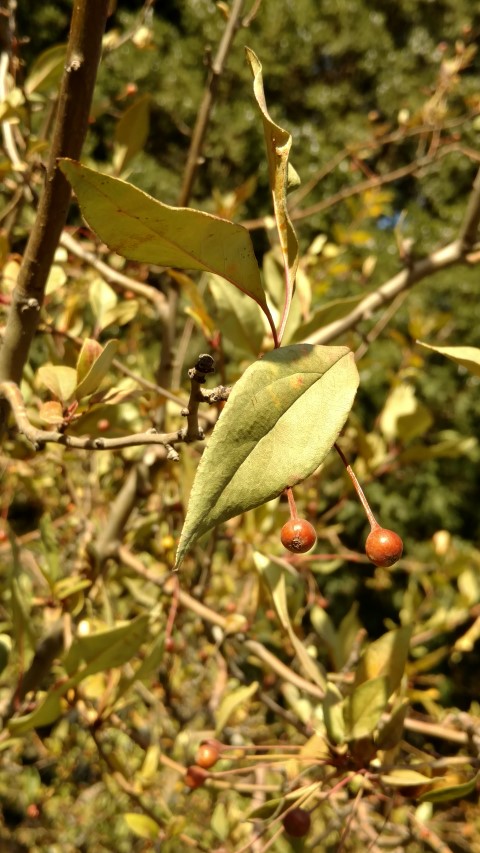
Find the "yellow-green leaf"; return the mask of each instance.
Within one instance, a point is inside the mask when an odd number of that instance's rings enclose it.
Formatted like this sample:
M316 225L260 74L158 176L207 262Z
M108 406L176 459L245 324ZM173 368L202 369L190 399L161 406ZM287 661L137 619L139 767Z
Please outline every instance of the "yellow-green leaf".
M118 341L114 339L108 341L104 348L100 348L100 351L88 348L88 354L85 350L81 363L82 372L86 369L91 358L97 353L96 358L92 361L89 369L77 386L75 390L75 395L78 400L97 391L102 380L107 373L116 354L118 349ZM83 347L79 359L79 363L83 352Z
M463 346L437 347L417 340L417 344L424 349L440 354L454 361L456 364L464 367L476 376L480 376L480 349L469 346Z
M124 813L123 817L129 829L136 835L141 838L153 841L157 839L160 831L160 826L150 817L148 815L135 813Z
M187 269L204 270L221 276L252 297L270 318L249 232L242 226L198 210L172 207L164 204L124 181L94 171L73 160L61 159L60 167L74 188L83 214L88 224L110 248L129 259L165 266Z
M419 797L420 801L437 802L442 802L466 797L473 793L480 781L480 773L477 773L470 781L456 785L447 785L436 787L431 790L426 792Z
M358 386L358 374L352 353L345 347L323 347L304 344L279 348L269 353L249 367L234 387L200 462L196 475L177 555L177 567L190 546L203 534L220 522L267 502L282 493L287 486L294 486L313 473L329 452L348 416Z
M378 676L387 676L389 687L389 696L397 689L403 676L407 660L410 640L412 632L412 626L402 626L383 635L368 646L360 660L356 673L355 684L359 685Z
M354 689L352 693L346 698L344 706L345 730L345 736L347 740L357 740L372 735L387 705L389 694L389 684L386 675L364 682Z
M134 101L124 112L116 125L114 139L114 152L113 161L115 174L120 174L136 154L142 150L148 137L151 99L150 94L145 94Z
M50 390L50 392L62 402L67 402L73 397L77 381L77 375L76 370L70 367L61 365L55 365L48 363L41 366L38 370L36 375L39 382Z
M240 687L232 691L225 695L220 704L216 713L216 724L215 729L217 736L221 733L232 715L239 707L250 699L256 692L258 688L258 682L253 682L249 685Z

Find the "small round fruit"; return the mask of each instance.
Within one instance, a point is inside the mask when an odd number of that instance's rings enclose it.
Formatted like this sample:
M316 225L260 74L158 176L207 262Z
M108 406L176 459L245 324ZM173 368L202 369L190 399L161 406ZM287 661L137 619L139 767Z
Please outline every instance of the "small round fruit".
M196 757L196 764L203 769L208 769L215 765L219 758L219 749L212 743L201 743L198 749Z
M399 535L393 531L382 527L375 527L371 531L367 538L365 545L366 554L370 561L379 567L389 567L396 563L401 557L403 552L403 542Z
M195 789L202 786L205 782L208 777L208 772L204 769L196 765L192 765L187 768L186 776L185 774L184 781L185 785L191 789Z
M288 812L283 819L283 825L286 832L289 835L296 838L304 837L309 831L311 824L311 819L309 813L300 807L297 807Z
M315 529L306 519L290 519L283 527L281 531L281 542L286 549L294 553L305 553L313 548L317 540Z

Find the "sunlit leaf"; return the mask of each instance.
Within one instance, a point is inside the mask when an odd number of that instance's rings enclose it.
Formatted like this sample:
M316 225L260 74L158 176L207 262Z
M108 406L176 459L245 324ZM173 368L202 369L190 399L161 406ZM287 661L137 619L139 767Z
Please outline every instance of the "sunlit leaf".
M443 347L433 346L417 340L417 345L425 349L442 355L452 360L458 365L464 367L476 376L480 376L480 348L468 346L459 346Z
M48 363L41 366L38 370L36 375L39 382L49 390L59 400L65 403L73 397L77 381L77 374L75 369L67 366L59 365L55 365Z
M136 652L146 637L148 628L149 618L148 614L144 614L125 624L83 636L77 636L73 642L63 662L63 666L70 676L76 675L80 673L82 678L100 671L120 666L127 662Z
M398 768L387 774L382 774L381 778L384 784L394 787L414 786L426 784L431 784L432 779L417 771L407 768Z
M42 422L51 426L57 427L64 421L63 407L61 403L57 401L47 401L41 404L38 412L38 416Z
M331 448L345 422L352 405L358 383L358 375L352 353L345 347L328 347L297 345L277 349L269 353L248 368L234 387L201 460L192 489L188 511L177 554L177 565L181 562L187 549L204 533L220 522L260 505L279 495L285 488L301 482L319 466Z
M113 339L108 341L104 348L100 348L101 350L91 364L89 369L77 386L75 390L75 395L78 400L97 391L103 378L107 373L116 354L118 349L118 341ZM85 352L85 357L82 361L82 371L86 368L89 360ZM93 349L88 355L93 356Z
M160 827L152 818L145 814L133 813L124 813L123 817L129 829L136 835L141 838L153 841L157 839L159 835Z
M304 340L311 334L333 322L344 317L352 311L366 295L362 292L360 295L334 300L326 303L315 311L310 320L304 323L297 328L292 336L291 341L293 343Z
M59 165L74 188L84 216L89 225L111 249L129 259L177 268L204 270L221 276L252 297L269 316L258 268L249 232L242 226L197 210L171 207L160 202L126 182L97 172L71 160L63 159Z
M215 729L217 736L221 733L231 717L239 707L245 703L254 696L258 688L258 682L253 682L247 686L242 686L227 693L222 700L216 712L216 724Z
M408 656L409 646L413 626L402 626L383 635L369 645L360 659L357 669L355 681L356 686L378 676L387 676L389 687L389 696L397 689L403 677Z
M332 744L339 744L343 743L345 736L344 703L344 698L337 686L329 681L323 702L323 708L324 722L329 740Z
M349 740L357 740L372 735L387 705L389 695L389 684L387 676L381 676L365 682L354 688L353 692L346 698L344 706L345 729L345 737Z
M96 278L89 287L89 299L95 318L95 324L98 331L101 331L109 325L107 317L109 313L117 306L118 298L116 293L111 286L101 278Z

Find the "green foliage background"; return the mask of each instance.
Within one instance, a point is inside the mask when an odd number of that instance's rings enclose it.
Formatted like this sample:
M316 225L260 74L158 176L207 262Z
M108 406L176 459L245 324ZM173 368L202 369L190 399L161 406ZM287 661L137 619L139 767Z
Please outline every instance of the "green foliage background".
M356 462L375 513L404 537L406 558L397 571L385 572L335 554L361 552L368 527L339 461L332 453L319 473L298 490L299 508L318 529L322 550L334 552L332 559L311 566L334 629L350 619L351 633L363 626L372 640L405 617L421 624L427 637L413 652L414 664L431 653L432 663L416 690L433 690L431 697L415 697L416 709L441 720L445 711L478 713L478 640L467 655L450 649L467 629L478 601L479 535L479 381L446 360L419 352L414 341L480 346L478 268L454 268L416 286L358 364L362 383L341 444ZM251 92L251 75L244 58L244 43L253 48L263 63L266 94L272 117L293 133L292 161L304 185L344 148L357 147L363 170L383 174L407 164L431 143L416 135L361 153L378 128L397 130L402 110L413 128L424 121L426 105L437 87L441 58L454 55L456 40L474 41L479 18L475 3L463 1L284 0L276 4L264 0L249 29L238 33L218 93L191 204L218 213L230 194L251 178L253 190L234 211L238 222L271 214L263 136ZM211 731L220 666L215 633L184 608L175 622L176 656L161 660L153 680L116 708L116 719L106 733L104 747L112 762L108 772L84 723L106 684L92 684L60 721L6 744L4 769L0 773L4 842L20 850L156 850L130 833L121 814L142 808L113 782L115 761L128 779L143 778L145 799L154 803L160 789L178 825L163 849L181 850L176 832L186 828L211 850L223 840L210 823L218 803L209 789L186 794L175 774L155 765L154 749L187 765L202 731ZM132 99L128 86L151 96L150 132L144 149L132 162L128 180L168 204L176 202L211 51L215 52L225 21L211 0L164 0L148 21L152 41L141 49L130 40L106 54L100 72L85 158L102 171L112 164L115 126ZM328 301L372 290L400 268L393 227L404 211L403 237L413 239L414 256L455 238L477 165L458 150L434 161L420 175L396 181L376 201L364 193L295 223L312 288L312 311ZM60 576L84 576L87 553L136 454L91 458L54 449L35 457L11 438L14 466L6 470L3 512L16 536L27 537L34 565L45 571L45 552L58 555ZM251 621L250 637L263 642L287 663L290 651L252 568L252 551L265 548L279 555L278 530L288 514L283 502L251 512L222 529L185 570L186 584L218 613L236 609ZM167 574L200 448L186 447L177 466L156 470L152 492L141 496L124 532L127 546ZM158 588L113 562L97 596L85 603L84 618L109 622L134 617L163 603ZM21 576L19 593L8 592L1 625L25 644L28 658L43 633L66 606L40 598L34 573ZM480 59L476 55L446 98L438 123L450 122L464 150L478 151ZM71 3L62 2L17 8L18 34L30 39L22 48L26 74L40 51L66 39ZM126 326L111 324L100 339L121 338L121 359L129 368L152 380L159 350L156 317L147 305ZM77 335L91 335L96 316L87 294L91 279L80 266L72 272L76 287L51 297L45 309L53 323L71 321ZM255 700L233 717L224 734L259 743L298 739L298 732ZM402 382L412 387L419 407L431 416L417 432L399 428L389 435L382 429L382 411ZM314 627L301 576L287 581L296 631L310 641L323 665L332 666L332 646ZM321 179L303 204L316 204L364 176L353 156ZM44 361L74 364L75 346L38 335L27 380ZM148 398L94 416L108 415L117 434L141 428L150 413ZM270 674L232 639L238 683L259 680L268 691ZM252 359L237 347L225 345L220 381L234 381ZM119 0L108 29L124 34L134 27L141 4ZM221 799L231 827L246 815L245 799L234 793ZM26 210L11 236L11 253L22 251L33 212ZM370 321L334 342L356 348L373 325ZM259 263L272 247L266 230L252 231ZM186 367L207 344L195 328L185 360ZM313 240L323 233L334 254L308 254ZM472 824L476 851L480 832L467 801L461 819ZM272 687L273 698L302 716L294 700ZM191 302L183 292L177 332L180 337ZM37 533L40 517L52 519L54 531ZM446 554L439 549L438 532L451 534ZM7 579L13 551L1 545ZM1 690L8 697L12 671L7 668ZM149 280L162 289L162 277L155 270ZM334 851L337 837L330 837L324 849ZM365 276L365 263L374 258L374 270ZM79 224L78 211L72 210L70 225ZM44 690L54 683L55 672L45 679ZM278 853L292 849L287 842L279 842ZM28 807L39 803L40 821ZM237 687L231 671L224 680ZM447 747L434 743L439 756Z

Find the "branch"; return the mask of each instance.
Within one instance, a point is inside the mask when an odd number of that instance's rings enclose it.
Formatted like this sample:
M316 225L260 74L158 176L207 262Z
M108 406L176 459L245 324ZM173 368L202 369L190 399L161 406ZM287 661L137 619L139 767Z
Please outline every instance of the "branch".
M192 137L179 198L179 206L187 206L198 167L200 163L200 156L213 104L217 91L221 75L223 71L230 48L239 25L244 0L234 0L224 32L215 57L211 65L202 101L198 113Z
M0 352L0 380L20 381L38 321L48 275L66 218L71 194L70 185L57 166L57 157L79 159L87 130L90 108L100 54L109 0L78 0L73 5L72 19L65 68L60 89L58 109L43 190L39 201L38 212L26 248L7 321L3 343ZM4 405L0 409L0 427L5 423L7 410Z
M73 449L88 450L114 450L143 445L163 445L167 451L167 458L177 461L179 456L174 449L174 445L183 442L189 442L203 438L203 433L199 427L195 436L188 434L188 428L168 433L158 433L154 427L146 432L114 438L82 436L73 436L54 430L43 430L32 425L28 417L22 394L17 384L10 381L0 382L0 394L9 404L15 419L18 431L23 434L36 450L41 449L47 443L56 443Z

